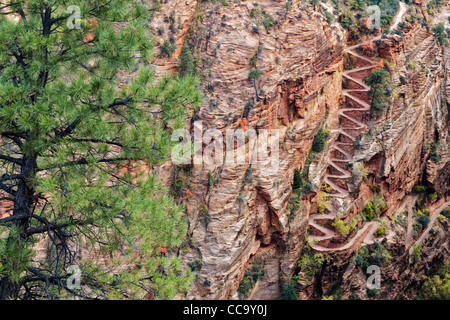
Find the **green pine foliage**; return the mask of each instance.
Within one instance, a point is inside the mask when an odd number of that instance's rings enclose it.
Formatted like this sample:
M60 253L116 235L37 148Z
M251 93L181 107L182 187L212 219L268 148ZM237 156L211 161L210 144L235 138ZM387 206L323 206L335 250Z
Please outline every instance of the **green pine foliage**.
M259 79L259 78L265 73L257 68L256 68L254 69L253 69L249 72L248 79L251 80Z
M307 253L303 254L299 262L298 261L298 265L301 269L301 272L304 273L305 277L304 278L300 278L308 282L312 281L314 275L318 273L322 267L323 263L325 259L323 255L319 253L315 254L310 254Z
M160 56L163 57L172 57L172 53L173 53L175 49L173 44L171 44L169 40L164 40L164 41L160 48Z
M434 162L437 163L440 161L440 157L439 152L441 149L441 148L439 144L440 143L434 142L431 147L431 149L429 155L429 159Z
M365 207L362 212L363 216L364 217L366 221L370 221L379 216L380 212L386 208L386 203L382 198L382 194L378 194L374 196L367 202Z
M392 256L386 246L383 240L382 243L375 242L373 245L367 246L362 246L356 257L355 261L357 265L361 265L364 270L371 265L376 265L380 266L382 265L389 264L392 260Z
M371 19L373 13L368 13L366 10L369 6L376 5L380 8L380 26L385 34L389 33L389 27L400 7L399 0L343 0L340 5L342 12L339 16L339 21L342 27L350 31L349 37L350 37L357 41L362 40L368 35L374 32L376 30L374 29L367 28L367 19Z
M424 299L431 300L450 300L450 261L446 260L444 264L434 276L424 276L424 281L419 297Z
M134 1L122 0L72 1L81 11L80 29L70 27L67 3L63 1L19 0L4 8L0 20L0 114L0 165L1 169L0 190L7 196L1 198L1 207L11 207L10 217L0 220L0 299L35 298L55 299L76 296L82 298L142 298L145 293L157 299L169 299L180 293L186 292L192 279L191 272L183 272L180 260L171 253L186 239L187 225L182 206L175 203L152 175L139 174L138 164L155 165L167 159L173 146L170 135L173 130L183 127L185 116L201 103L197 79L192 76L155 78L150 66L153 53L150 34L147 28L150 10ZM67 287L68 265L79 265L82 271L81 288L72 290ZM33 244L40 238L48 239L48 258L37 258ZM97 260L76 252L79 245L106 258L107 263L100 265ZM120 81L119 74L131 74L127 81ZM18 22L9 19L14 13L22 17ZM129 170L129 164L137 170Z
M256 80L260 78L264 73L263 71L257 68L254 68L249 72L248 79L253 81L253 87L254 85L255 94L258 101L259 99L259 97L257 88L256 84Z
M299 169L295 167L294 174L293 187L292 185L293 190L299 189L303 184L303 178Z
M320 128L313 140L312 147L312 151L318 153L323 151L325 146L326 141L330 135L331 131L329 128Z
M374 70L366 80L366 84L371 87L367 94L371 97L370 119L374 113L379 114L389 108L391 104L391 85L390 74L384 69L378 69Z
M422 229L424 229L428 226L430 222L430 218L428 216L424 215L420 215L417 220L420 225L421 225Z
M196 71L196 67L194 61L193 55L190 49L188 44L185 43L182 48L180 55L180 61L179 72L181 76L191 76L195 75Z
M253 263L250 269L245 273L243 278L240 283L237 291L240 299L247 298L250 294L256 283L264 274L264 266L265 260L258 258Z
M282 285L281 295L280 296L280 300L298 300L298 295L296 289L296 282L292 280Z

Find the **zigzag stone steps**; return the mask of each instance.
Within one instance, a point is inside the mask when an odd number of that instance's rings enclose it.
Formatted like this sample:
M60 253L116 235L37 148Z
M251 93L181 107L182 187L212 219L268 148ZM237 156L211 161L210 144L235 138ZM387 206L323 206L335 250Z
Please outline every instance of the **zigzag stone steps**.
M352 127L342 126L338 129L339 136L343 136L353 142L357 138L349 131L359 131L364 130L367 126L359 120L347 113L362 112L366 112L370 110L370 105L359 97L357 94L368 92L371 88L351 74L367 70L373 70L373 65L371 60L353 51L361 45L359 44L347 48L345 52L355 57L367 65L348 70L343 72L343 76L347 81L351 81L359 87L351 89L348 88L343 90L343 96L347 99L352 100L358 107L343 108L338 111L339 116L344 118L354 124ZM338 236L336 232L318 224L316 220L335 220L338 210L335 204L331 204L327 206L330 214L314 214L309 217L309 225L320 231L324 235L310 235L309 240L313 243L312 248L317 251L322 252L341 252L351 249L359 242L366 245L374 243L373 235L381 224L379 221L372 221L365 224L362 228L357 231L356 235L345 244L339 247L328 247L320 245L320 242L333 239ZM352 177L351 172L341 167L339 164L344 163L350 163L353 159L352 154L340 146L353 146L352 143L336 141L333 147L344 156L342 159L331 157L328 162L329 166L341 173L339 174L325 175L324 180L335 192L329 195L332 198L344 199L348 197L349 191L341 187L331 179L340 179L344 180ZM391 29L395 29L406 11L406 5L400 1L400 9L392 26ZM386 237L389 241L396 234L391 230ZM381 39L381 35L371 39L374 41ZM383 218L384 223L390 223L387 219Z

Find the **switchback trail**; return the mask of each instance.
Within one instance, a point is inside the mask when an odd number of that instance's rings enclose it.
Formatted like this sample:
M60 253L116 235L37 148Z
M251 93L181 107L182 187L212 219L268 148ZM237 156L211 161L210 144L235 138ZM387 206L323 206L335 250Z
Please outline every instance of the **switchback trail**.
M448 201L430 213L430 221L427 227L420 237L411 246L409 250L409 254L412 255L414 252L414 247L417 245L421 244L426 237L427 237L429 233L432 228L435 221L441 212L445 209L450 206L450 201Z
M324 181L335 191L328 196L335 199L327 207L329 214L314 214L309 217L309 225L319 231L323 235L309 235L308 239L314 250L321 252L337 252L352 249L357 242L364 244L373 244L373 235L381 224L379 221L372 221L367 223L344 245L337 247L328 247L320 243L340 237L336 232L318 223L318 220L334 221L337 215L338 211L336 200L347 198L349 194L348 190L342 186L346 186L346 179L351 178L353 174L347 169L347 165L353 161L353 157L350 151L354 149L353 143L357 137L351 133L355 131L359 133L366 129L366 125L356 118L355 113L367 113L370 109L370 105L360 97L369 91L370 87L363 82L357 75L368 70L373 70L373 61L353 51L362 44L357 44L346 49L344 52L359 59L363 64L363 66L349 70L343 72L343 76L347 81L347 83L353 82L358 88L344 89L343 94L346 102L353 101L352 107L339 109L338 113L341 119L345 118L346 125L341 124L338 130L339 136L333 147L338 154L337 156L332 155L327 164L335 170L334 174L325 174ZM400 9L391 28L392 30L397 27L403 15L406 11L406 5L400 1ZM388 240L394 236L394 232L389 230L389 234L385 236ZM400 208L403 209L407 199L405 198ZM372 41L381 39L381 35L373 38ZM389 224L388 218L383 218L384 223ZM337 181L341 181L340 185Z

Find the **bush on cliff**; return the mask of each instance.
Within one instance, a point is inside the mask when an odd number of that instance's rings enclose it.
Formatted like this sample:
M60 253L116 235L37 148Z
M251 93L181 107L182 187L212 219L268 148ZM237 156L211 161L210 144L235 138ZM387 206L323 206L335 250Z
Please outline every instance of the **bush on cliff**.
M324 149L325 143L330 134L331 130L328 128L325 129L321 128L320 128L313 140L312 147L312 151L318 153L323 151Z

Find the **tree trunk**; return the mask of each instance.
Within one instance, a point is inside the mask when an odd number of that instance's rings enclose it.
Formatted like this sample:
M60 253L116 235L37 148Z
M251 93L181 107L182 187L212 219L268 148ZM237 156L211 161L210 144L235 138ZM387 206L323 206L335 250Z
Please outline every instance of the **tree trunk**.
M24 164L21 169L21 173L24 178L19 181L15 198L14 205L13 215L20 216L24 215L29 216L31 215L34 199L34 188L31 184L30 179L34 178L37 170L36 156L32 155L25 155L23 158L23 162ZM26 238L26 231L28 226L28 222L29 218L28 217L14 223L20 224L22 231L22 236Z
M0 278L0 300L18 299L17 298L20 288L19 284L10 280L9 277L5 276L5 277Z
M25 155L23 158L23 165L21 169L21 173L24 178L19 181L14 201L13 216L26 216L28 217L12 221L12 224L20 227L21 231L20 238L27 239L28 220L32 213L34 202L34 188L29 179L34 177L37 169L36 156ZM0 300L13 299L17 299L20 289L20 283L11 280L9 276L5 274L0 280ZM14 241L18 240L10 235L7 240L6 246L9 246Z
M254 77L253 82L253 83L256 95L256 100L258 101L260 100L259 97L256 85L256 80Z

